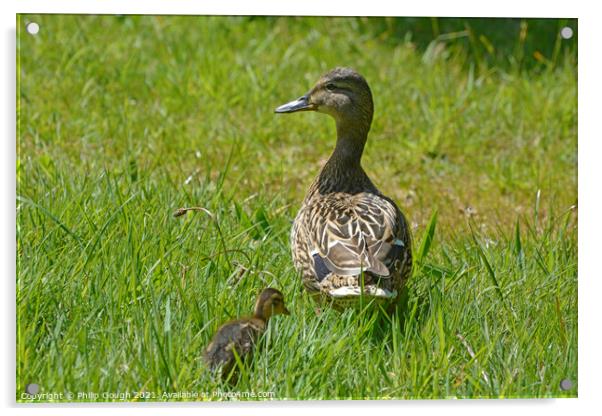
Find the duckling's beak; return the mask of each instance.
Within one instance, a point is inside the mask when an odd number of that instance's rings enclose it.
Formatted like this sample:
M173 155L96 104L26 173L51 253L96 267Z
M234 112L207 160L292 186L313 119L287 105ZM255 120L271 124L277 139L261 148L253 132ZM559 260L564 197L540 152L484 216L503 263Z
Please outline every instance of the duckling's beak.
M309 96L307 94L295 100L280 106L274 110L277 113L290 113L300 111L308 111L315 110L315 105L309 101Z
M281 312L285 315L290 315L290 311L285 307L283 307L283 312Z

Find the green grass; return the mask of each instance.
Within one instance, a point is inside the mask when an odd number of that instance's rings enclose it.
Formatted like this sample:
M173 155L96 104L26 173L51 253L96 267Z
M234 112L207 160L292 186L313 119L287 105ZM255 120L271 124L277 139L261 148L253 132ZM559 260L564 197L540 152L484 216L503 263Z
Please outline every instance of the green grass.
M17 400L28 383L39 383L43 392L153 392L149 399L162 400L162 392L270 391L276 399L502 397L577 396L577 112L576 50L562 47L527 70L519 63L524 41L509 41L513 55L505 64L484 56L482 46L438 39L424 48L397 34L405 21L394 21L389 33L384 20L300 18L50 16L21 16L18 45L19 101L17 183ZM273 115L273 108L304 93L324 71L338 65L352 65L367 77L374 93L376 113L363 165L382 190L395 199L413 224L416 265L402 310L391 318L368 313L324 311L318 316L292 267L288 238L290 225L304 193L334 144L334 123L322 114ZM213 381L200 362L201 351L222 321L251 312L256 294L266 285L282 289L293 316L272 319L261 349L235 388ZM209 210L174 218L171 213L184 206L200 206ZM25 21L40 22L41 31L35 38L22 31ZM558 388L562 379L572 380L574 388L565 392Z

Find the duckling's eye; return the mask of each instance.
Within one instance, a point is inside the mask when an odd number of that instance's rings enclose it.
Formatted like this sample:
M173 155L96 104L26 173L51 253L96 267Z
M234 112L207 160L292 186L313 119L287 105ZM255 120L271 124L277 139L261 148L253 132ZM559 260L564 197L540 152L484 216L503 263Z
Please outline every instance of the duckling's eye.
M334 91L336 88L335 84L331 83L329 83L326 85L326 89L330 91Z

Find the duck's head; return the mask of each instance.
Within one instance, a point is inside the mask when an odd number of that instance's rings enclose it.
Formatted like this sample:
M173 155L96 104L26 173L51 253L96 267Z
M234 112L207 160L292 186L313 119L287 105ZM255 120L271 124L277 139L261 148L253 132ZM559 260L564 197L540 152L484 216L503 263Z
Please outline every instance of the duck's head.
M290 315L289 311L285 306L283 294L278 290L271 288L265 288L260 294L257 299L255 306L255 317L260 318L267 321L271 316L279 314Z
M350 68L336 68L321 77L315 85L309 92L297 99L283 105L275 109L275 113L290 113L300 111L316 111L331 115L338 122L360 122L369 127L372 120L373 108L373 103L371 91L364 77Z

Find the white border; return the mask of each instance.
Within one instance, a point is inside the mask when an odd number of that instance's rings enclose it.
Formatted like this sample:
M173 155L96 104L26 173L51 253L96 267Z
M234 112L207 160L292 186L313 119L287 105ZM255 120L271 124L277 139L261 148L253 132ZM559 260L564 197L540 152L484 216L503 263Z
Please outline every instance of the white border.
M505 17L509 16L532 17L577 17L577 8L573 2L553 0L545 2L545 8L529 4L523 0L507 0L503 2L465 1L439 1L395 2L388 0L372 0L368 2L341 0L298 0L294 1L274 0L221 0L217 2L193 2L189 0L148 0L143 2L137 1L109 0L87 0L83 1L65 0L55 0L51 2L40 0L20 0L18 10L23 13L37 13L41 11L49 11L66 13L151 14L223 14L294 15L324 15L331 16L344 15L377 16L388 15L411 16L459 16L468 17L491 16Z
M596 261L600 256L601 247L597 240L602 236L600 201L601 155L600 107L602 67L600 61L602 16L596 12L593 1L556 1L534 2L507 0L500 2L472 1L468 0L403 2L394 3L390 0L371 0L367 2L353 2L349 0L299 0L286 2L282 0L224 0L211 4L199 4L193 0L51 0L4 0L0 2L2 26L2 50L0 115L4 132L2 143L0 168L1 222L0 254L4 268L2 317L4 332L0 346L2 359L0 385L5 414L45 414L78 415L82 413L123 415L154 414L245 413L267 415L321 413L331 412L336 408L338 412L363 413L372 409L384 413L407 413L458 415L504 415L508 413L591 414L593 409L600 410L599 395L601 369L600 362L600 315L602 274ZM288 402L210 405L189 404L173 405L101 405L94 407L79 405L69 406L17 406L14 401L15 337L14 313L15 199L15 28L17 12L27 13L214 14L337 15L463 16L579 17L579 321L579 399L551 400L533 400L370 402Z

